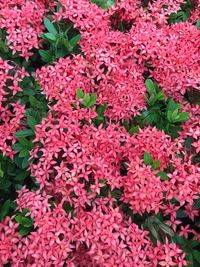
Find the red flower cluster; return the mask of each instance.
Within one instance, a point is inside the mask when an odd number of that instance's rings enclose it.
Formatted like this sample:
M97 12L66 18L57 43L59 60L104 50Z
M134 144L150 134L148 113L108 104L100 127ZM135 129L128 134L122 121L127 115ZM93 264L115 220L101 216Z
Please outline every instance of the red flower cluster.
M197 27L188 22L171 25L166 23L170 14L178 11L182 2L169 0L149 2L147 8L143 8L143 1L123 0L114 7L105 11L86 0L61 0L62 7L53 14L54 21L72 21L81 34L80 46L82 55L63 58L54 63L36 70L36 77L44 94L49 102L49 113L35 129L34 147L30 153L30 164L29 169L39 187L37 192L22 188L16 201L19 213L25 208L34 222L33 228L29 234L22 237L18 232L19 223L15 223L15 216L5 219L0 225L0 262L1 266L9 262L12 267L51 267L55 266L84 267L129 267L186 266L185 253L174 243L168 241L175 231L181 236L191 236L198 238L194 229L182 225L176 217L177 211L183 212L193 221L200 211L194 208L194 202L200 195L200 169L197 164L193 164L192 157L200 151L200 141L199 106L187 104L182 110L191 112L189 120L182 125L183 131L178 138L173 140L170 136L155 128L145 126L132 136L122 125L123 120L130 120L147 108L146 101L145 72L155 79L167 94L182 102L185 93L193 88L199 91L200 79L200 32ZM42 20L45 15L47 1L9 1L5 2L0 0L0 28L6 29L9 47L27 60L32 55L33 49L40 46L39 35L43 32ZM6 61L0 60L0 149L12 158L14 154L10 146L16 141L13 135L20 127L20 121L24 115L24 107L17 103L12 102L16 93L22 91L18 83L27 75L24 69L20 69ZM150 239L149 234L134 217L146 215L156 218L161 212L164 222L164 242L155 244ZM96 105L91 108L83 107L82 99L77 99L77 88L81 88L84 94L97 93ZM98 128L94 122L97 115L96 107L106 104L105 121ZM184 144L186 137L193 138L194 152L188 151ZM150 162L158 161L155 168L144 159L145 152L150 155Z
M17 152L12 150L12 145L16 142L16 138L14 137L14 133L21 128L21 124L20 120L24 117L25 110L24 106L20 105L19 101L15 103L13 98L16 93L22 90L19 86L19 84L27 74L23 69L19 69L18 66L9 64L9 61L3 61L0 57L0 149L3 153L3 155L9 156L13 159L13 155Z
M6 1L2 0L0 2L0 29L6 29L8 46L12 49L13 53L20 52L20 56L24 57L28 61L29 57L34 54L30 51L34 48L39 49L40 43L39 37L38 35L42 33L44 28L42 24L43 17L45 13L45 8L44 3L40 3L43 1L38 0L34 1L16 0L10 0Z

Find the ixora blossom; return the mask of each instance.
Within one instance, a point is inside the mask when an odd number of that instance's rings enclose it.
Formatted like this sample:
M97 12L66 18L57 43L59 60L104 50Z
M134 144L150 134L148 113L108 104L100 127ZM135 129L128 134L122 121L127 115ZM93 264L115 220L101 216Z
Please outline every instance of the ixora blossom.
M200 166L192 160L199 154L200 118L199 106L191 104L184 104L183 110L190 113L189 120L181 125L183 131L177 139L173 139L163 131L145 124L137 125L138 115L147 108L145 80L148 75L158 82L167 95L183 103L183 97L194 89L198 91L200 83L200 52L199 47L200 33L197 27L190 22L185 22L168 25L169 15L178 11L183 1L162 0L154 1L122 0L106 11L87 0L68 0L52 1L40 0L26 0L0 1L0 27L6 34L8 46L16 53L28 60L41 44L40 34L44 31L43 19L48 17L51 26L58 21L62 24L71 22L81 35L79 46L81 54L62 58L50 65L43 66L35 71L35 77L48 102L49 113L34 128L33 148L30 153L27 182L18 192L17 207L13 216L4 218L0 224L0 267L7 264L12 267L156 267L188 266L184 250L190 242L200 238L195 223L199 213L198 202L200 191ZM18 96L23 90L20 85L27 73L15 63L0 59L0 150L12 159L16 152L12 151L12 146L16 141L14 133L25 128L24 117L25 107L21 105ZM95 102L90 107L84 104L84 97L89 98L92 93L95 97ZM128 121L136 132L131 134L123 125ZM189 137L193 142L190 151L184 144ZM180 238L190 239L182 250ZM104 115L98 113L98 109L105 105ZM35 191L29 187L35 178ZM83 94L83 98L77 96L77 89ZM35 68L30 59L31 70ZM196 15L192 13L191 22ZM96 123L100 117L102 123ZM168 119L167 124L174 124ZM29 101L25 102L29 109Z
M40 45L39 35L43 32L44 27L42 24L43 17L45 13L45 8L44 1L37 0L35 1L24 1L26 0L20 1L16 0L12 1L8 1L0 0L0 29L5 29L7 36L7 42L10 49L11 49L14 55L17 52L28 61L29 57L34 54L31 50L34 48L38 49Z
M33 230L28 236L20 237L17 231L18 224L14 222L15 218L6 218L0 225L0 255L1 263L11 262L11 266L41 266L67 266L71 267L82 266L80 267L89 266L148 266L155 267L160 265L164 262L168 262L168 266L174 266L174 264L181 266L186 263L183 259L184 253L178 248L176 244L167 244L154 246L148 236L148 232L141 229L135 224L125 218L119 209L113 206L113 200L110 198L101 198L94 201L89 211L81 208L75 209L76 216L68 215L62 207L63 202L55 206L55 204L49 209L48 198L50 197L40 192L28 192L24 187L19 196L18 202L20 209L29 207L29 215L33 218L34 222ZM37 202L36 210L33 209Z
M98 129L93 126L83 125L79 119L83 109L77 111L69 110L67 115L62 115L58 118L50 116L43 120L42 124L36 127L36 137L34 142L39 142L31 153L31 158L35 160L30 165L32 175L36 177L38 183L55 197L60 195L76 205L81 205L90 204L90 200L96 197L96 194L100 194L100 190L103 185L102 181L106 179L111 188L120 188L121 184L120 166L123 159L123 148L121 144L129 137L124 128L121 129L115 125L110 125L105 129L99 127Z
M200 53L198 44L200 36L200 33L197 27L188 22L184 23L179 23L171 25L165 25L159 29L153 22L141 22L130 30L131 34L137 50L140 51L140 56L147 60L148 57L148 62L152 68L151 74L154 79L157 80L161 87L166 91L167 95L182 99L186 91L195 88L199 90L200 73L199 64ZM184 46L182 42L186 42ZM143 32L145 35L140 34Z
M14 62L3 61L0 57L0 150L2 151L4 156L10 156L13 160L13 156L17 152L12 150L12 146L16 141L16 137L15 139L14 135L18 129L22 128L20 120L24 117L25 110L24 106L20 105L20 101L14 102L14 97L17 92L21 92L23 88L20 88L19 84L27 74L24 69L20 69ZM7 102L9 98L9 103Z
M71 59L68 58L59 60L54 66L46 66L41 68L41 70L37 70L36 75L43 91L50 101L64 99L71 102L76 101L76 94L77 88L81 88L86 93L97 92L97 104L102 104L107 103L106 115L111 119L117 120L130 118L134 115L138 115L141 110L145 109L145 102L144 98L146 90L142 74L144 70L142 67L136 65L135 61L124 56L124 60L122 61L122 56L117 54L120 50L120 44L118 44L118 48L112 51L107 51L107 49L102 49L94 58L89 56L88 55L88 60L79 55ZM110 43L114 40L110 38Z

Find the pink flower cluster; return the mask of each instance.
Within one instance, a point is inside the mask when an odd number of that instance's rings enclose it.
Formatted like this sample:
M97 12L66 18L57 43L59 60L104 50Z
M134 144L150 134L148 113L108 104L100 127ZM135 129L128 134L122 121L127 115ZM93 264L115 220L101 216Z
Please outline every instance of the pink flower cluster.
M24 70L19 68L15 63L10 63L7 61L3 61L0 57L0 149L3 153L3 155L10 156L12 159L16 151L12 151L12 145L16 142L16 138L14 137L14 133L21 128L21 124L20 120L24 117L25 107L21 105L19 101L15 103L13 99L16 93L22 91L19 84L27 74Z
M30 51L34 48L39 49L40 43L39 36L43 31L44 27L42 24L43 17L45 13L45 7L43 1L39 0L34 1L16 0L10 0L6 1L2 0L0 2L0 28L6 30L7 36L7 42L10 49L12 49L13 55L17 52L28 61L29 57L34 54Z
M0 226L1 239L0 244L0 249L1 263L3 264L12 259L11 266L36 266L40 267L47 266L67 266L71 267L82 266L151 266L173 266L177 265L182 266L186 264L184 258L185 254L178 248L176 244L158 244L155 248L148 237L148 232L139 228L137 225L126 219L117 207L114 207L112 198L99 198L93 202L90 211L80 207L76 209L77 216L67 215L60 204L52 210L47 200L49 197L45 193L31 192L24 188L20 191L18 200L17 201L20 209L24 207L29 207L30 214L34 220L35 231L31 233L27 237L21 238L16 230L19 224L13 223L11 219L6 218Z
M167 25L167 20L170 14L179 10L182 1L163 0L148 4L147 8L142 8L142 1L130 0L123 0L115 6L105 11L86 0L61 0L61 9L53 15L54 20L72 21L81 34L80 48L83 54L59 60L52 65L44 66L36 71L36 77L44 94L49 102L49 113L35 129L34 147L30 153L30 163L29 170L39 186L38 192L32 191L23 187L17 199L18 211L26 208L34 223L32 231L27 235L22 237L18 232L19 225L15 221L15 216L5 219L0 225L0 267L9 262L12 267L51 267L55 266L84 267L131 267L186 266L185 254L177 244L170 242L169 234L165 234L165 242L152 243L149 232L133 217L146 215L155 218L160 212L170 232L195 239L199 238L195 230L183 225L176 217L177 211L184 212L193 222L199 214L199 210L194 208L194 203L200 193L200 167L192 162L192 157L200 151L200 143L199 106L187 104L182 110L191 112L189 120L182 125L184 132L175 140L162 131L152 127L145 127L132 135L120 124L123 120L132 119L147 107L145 100L146 90L144 79L146 71L165 90L166 94L183 102L183 95L193 88L199 91L200 79L200 31L190 22ZM29 1L0 1L0 27L7 30L8 45L28 60L33 48L38 48L40 43L38 35L43 31L42 20L46 11L45 7L46 1ZM24 107L17 102L8 106L8 93L13 98L21 89L18 83L28 74L5 61L0 60L0 113L2 122L0 126L0 149L12 158L14 154L10 146L16 141L13 135L20 127L20 121L24 113ZM88 94L95 93L97 95L96 106L90 108L83 108L76 95L78 87ZM97 127L93 122L97 115L96 107L103 104L107 105L105 123ZM159 165L154 169L144 161L144 152L151 154L152 161L157 161ZM183 146L187 136L194 139L193 146L195 151L189 151ZM129 216L123 210L124 205L133 216Z

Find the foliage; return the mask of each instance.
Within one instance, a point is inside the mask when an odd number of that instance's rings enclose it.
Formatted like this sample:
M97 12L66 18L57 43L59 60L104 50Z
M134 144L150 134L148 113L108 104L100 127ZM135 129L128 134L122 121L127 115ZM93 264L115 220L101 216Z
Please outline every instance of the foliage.
M200 195L200 70L199 65L200 59L199 40L200 0L190 1L163 0L153 1L123 0L119 1L105 0L50 0L14 0L0 1L0 266L113 266L144 266L155 267L186 266L197 267L200 263L200 229L199 225Z

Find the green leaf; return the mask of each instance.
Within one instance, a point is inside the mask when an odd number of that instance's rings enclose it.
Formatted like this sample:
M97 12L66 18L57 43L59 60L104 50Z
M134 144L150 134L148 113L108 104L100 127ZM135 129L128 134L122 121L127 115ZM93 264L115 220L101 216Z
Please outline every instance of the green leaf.
M145 82L146 87L147 91L150 95L150 96L154 94L155 92L156 94L156 87L152 80L151 79L147 79Z
M56 12L60 12L59 11L62 5L60 2L59 0L56 8Z
M20 184L16 184L15 188L17 189L15 190L21 190L23 186Z
M189 114L188 112L182 112L178 114L178 115L174 120L174 122L184 122L188 120Z
M73 211L74 209L73 205L72 207L71 205L67 200L65 203L64 201L63 208L67 213L68 213Z
M100 181L99 179L99 183L103 183L103 184L107 182L107 179L101 179Z
M193 256L191 252L192 251L188 249L188 251L185 249L187 248L183 249L187 252L187 254L186 258L189 262L191 264L186 267L194 267L194 261Z
M52 22L50 22L50 20L46 18L45 17L43 21L44 21L45 28L46 27L49 32L50 33L54 35L58 34L58 33Z
M200 251L196 250L193 250L192 253L195 260L199 263L200 263Z
M29 166L29 162L28 159L29 161L29 156L28 156L24 157L24 158L22 162L22 168L25 169Z
M200 30L200 20L199 19L196 23L196 25Z
M20 143L20 145L24 146L22 147L28 149L26 150L31 150L34 146L34 144L30 141L29 141L25 138L23 137L19 137L21 138L17 138L19 143Z
M98 94L94 93L90 96L89 104L88 102L87 107L93 107L95 105L97 97L97 95Z
M122 191L117 189L114 189L114 190L110 192L112 197L116 199L120 199L122 195Z
M54 41L56 41L56 36L51 33L46 33L42 34L42 37L49 40Z
M168 225L161 223L159 223L159 226L162 231L172 237L174 236L174 232L173 231Z
M67 55L68 51L65 49L66 50L60 49L59 48L56 52L56 57L57 59L61 57L65 57Z
M25 236L29 234L31 230L30 228L22 227L20 227L19 233L21 236Z
M37 125L38 124L36 120L33 116L28 115L27 118L28 125L29 125L32 130L34 130L36 124Z
M181 104L177 103L171 98L170 98L167 105L167 110L174 111L175 109L179 109L183 106Z
M105 102L104 104L97 107L96 110L97 113L100 117L104 117L103 116L106 110L107 106L107 105Z
M149 152L144 152L144 155L143 156L145 165L152 165L153 164L153 160L151 154L147 153Z
M84 96L83 103L87 108L89 101L90 103L90 95L88 94L85 94Z
M157 93L155 97L155 103L157 101L161 101L165 100L166 96L164 95L164 91L161 91Z
M184 246L186 244L186 240L184 236L180 236L177 234L176 233L175 238L176 241L179 245Z
M39 54L42 58L43 61L48 63L49 62L53 61L52 60L52 54L47 50L48 51L43 50L39 50Z
M22 171L18 174L17 175L15 179L17 181L22 181L27 177L29 176L29 172L25 171Z
M159 234L157 230L155 228L153 224L154 223L150 223L149 222L148 227L151 233L155 238L156 240L160 240Z
M35 95L35 91L31 89L24 89L23 92L24 95L32 96Z
M103 9L106 9L115 4L115 0L91 0L93 1L91 2L96 4Z
M190 245L193 249L193 247L197 247L200 243L199 240L195 240L191 239L189 242Z
M187 218L188 217L186 213L183 211L185 210L179 209L176 213L177 220L178 219L182 218L180 219L184 218Z
M139 133L139 126L132 126L128 131L131 135L135 133Z
M155 160L157 161L154 161L152 165L152 169L155 170L160 166L160 160Z
M29 151L26 149L22 149L24 150L21 150L19 154L19 158L20 158L24 157L29 156Z
M7 179L5 177L1 177L3 178L0 178L0 189L7 191L10 186L11 186L11 182Z
M4 176L4 173L1 166L1 162L0 164L0 178Z
M195 203L194 208L196 209L200 209L200 198L199 198L195 200Z
M73 50L74 46L75 47L80 40L81 39L81 35L79 34L74 37L69 41L69 44Z
M168 111L167 112L167 118L169 122L173 122L172 117L172 111L170 110Z
M29 100L32 107L35 108L36 107L38 102L36 98L33 96L29 96Z
M23 147L21 144L17 143L15 144L13 144L12 147L13 150L20 151L24 148Z
M79 88L78 87L76 94L77 98L79 99L83 99L84 97L84 91Z
M0 221L4 218L5 218L8 213L10 208L11 200L9 199L5 201L1 208L0 217Z
M17 166L17 167L21 169L22 167L22 163L23 159L21 157L20 159L17 153L14 157L14 162Z
M159 176L162 181L169 180L169 178L165 172L163 171L159 171L156 175L158 178Z
M34 133L32 129L29 129L25 130L21 130L17 131L14 135L16 137L23 137L30 136L34 136Z
M32 227L33 225L33 221L32 219L28 217L24 217L23 215L19 214L18 216L17 214L15 218L16 222L25 227Z

